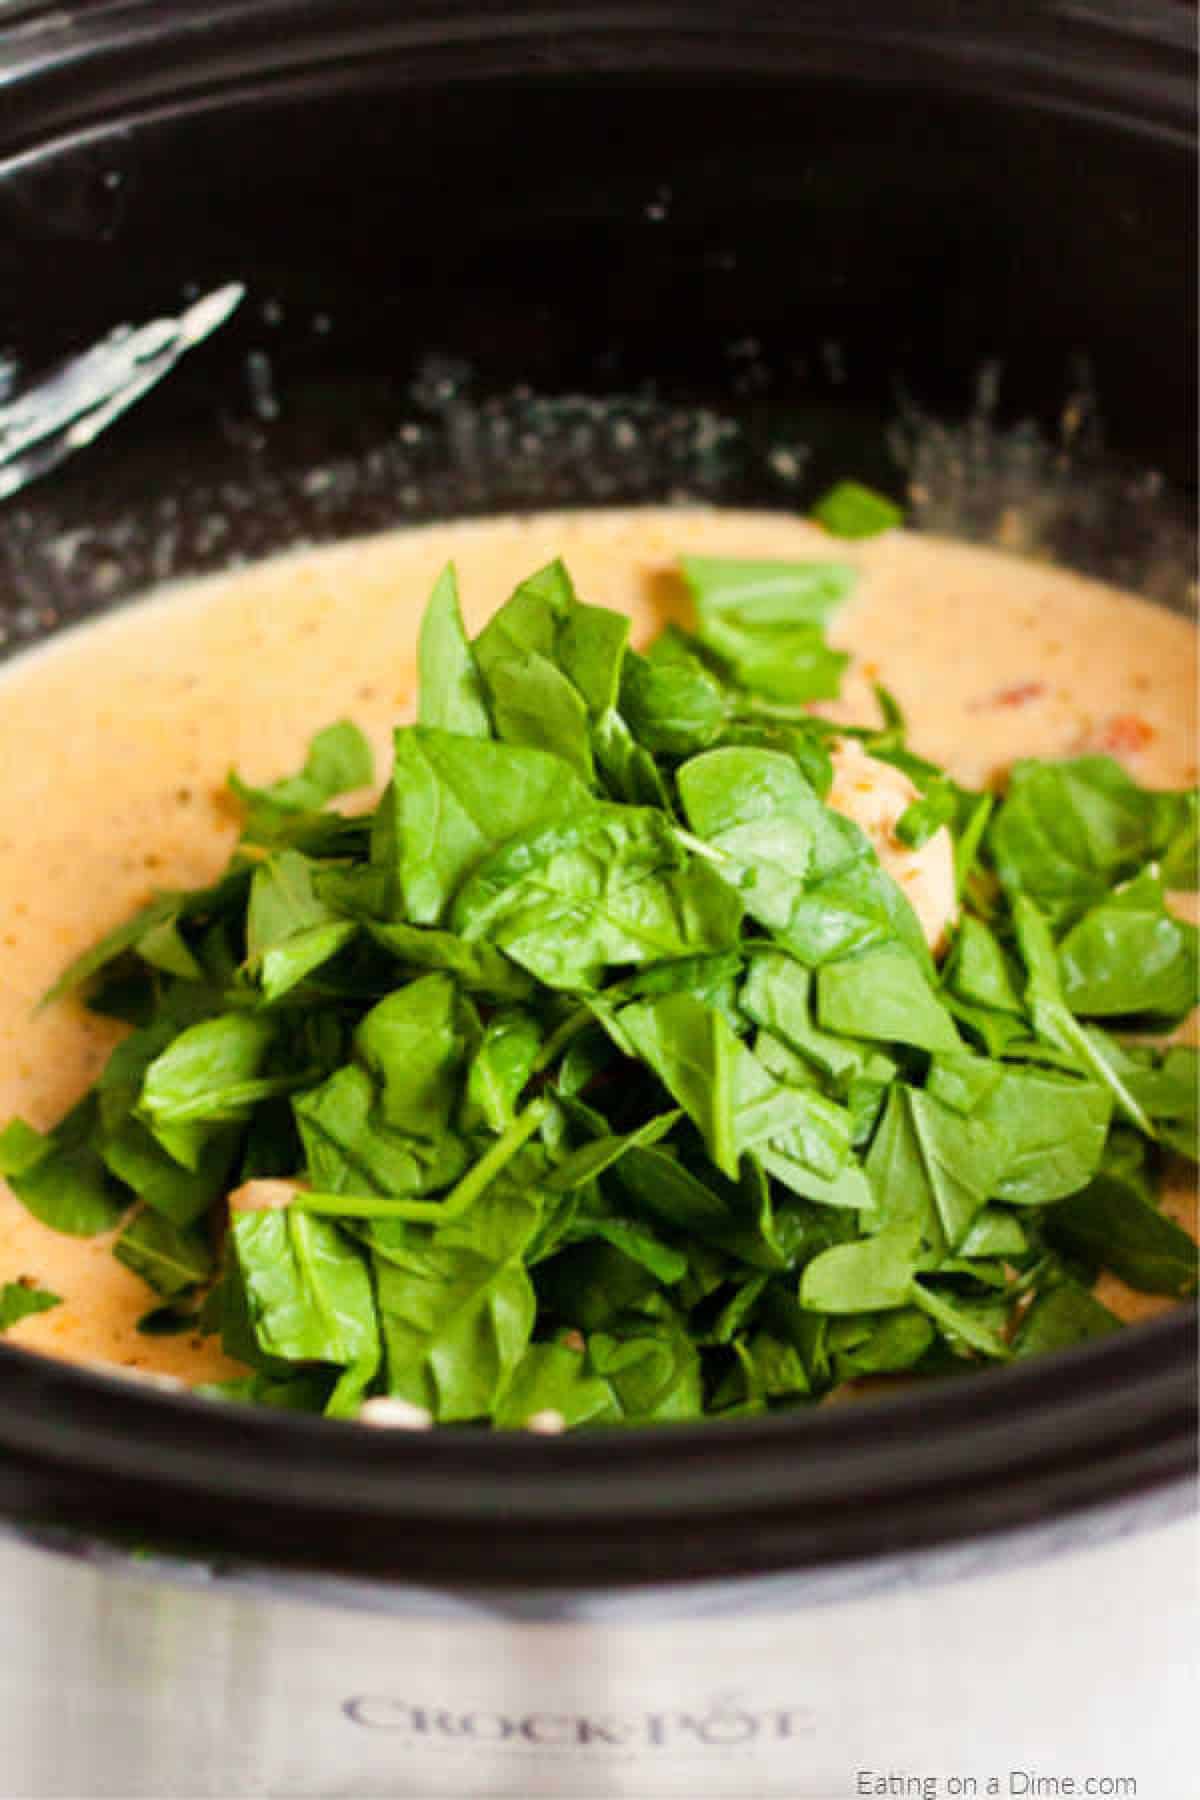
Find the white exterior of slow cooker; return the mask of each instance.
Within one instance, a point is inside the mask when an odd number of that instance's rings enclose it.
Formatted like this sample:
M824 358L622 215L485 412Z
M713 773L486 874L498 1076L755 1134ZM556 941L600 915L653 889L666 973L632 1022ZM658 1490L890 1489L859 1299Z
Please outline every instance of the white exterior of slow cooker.
M189 1565L55 1554L12 1539L0 1544L0 1791L7 1800L182 1800L260 1796L409 1800L552 1796L695 1800L856 1800L860 1796L1105 1796L1190 1800L1196 1779L1198 1521L1173 1494L1001 1538L821 1574L633 1592L515 1599L506 1617L476 1597L294 1580Z

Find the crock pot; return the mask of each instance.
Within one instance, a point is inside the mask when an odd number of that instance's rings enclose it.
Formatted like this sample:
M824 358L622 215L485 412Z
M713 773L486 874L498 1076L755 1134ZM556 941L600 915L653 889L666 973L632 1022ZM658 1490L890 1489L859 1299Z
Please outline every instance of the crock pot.
M7 1L0 20L0 604L14 648L158 580L397 521L552 504L707 498L794 508L848 472L909 496L918 523L1003 538L1018 486L1041 497L1032 547L1173 599L1194 474L1193 91L1190 8L1147 0L869 3L652 0L636 5L385 4L383 0L102 0L64 8ZM1187 1309L1070 1353L856 1404L736 1423L572 1437L386 1432L202 1401L0 1348L0 1787L7 1796L738 1796L1190 1794L1195 1658L1195 1323Z

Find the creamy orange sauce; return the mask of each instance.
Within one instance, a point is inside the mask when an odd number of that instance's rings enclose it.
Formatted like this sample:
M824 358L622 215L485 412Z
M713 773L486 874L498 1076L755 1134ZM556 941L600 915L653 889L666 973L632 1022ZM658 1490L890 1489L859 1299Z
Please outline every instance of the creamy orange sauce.
M1196 634L1186 621L1091 581L1001 554L896 532L863 544L834 543L819 529L779 514L662 508L541 515L408 530L271 561L239 573L176 587L16 659L0 682L0 1123L15 1113L44 1129L94 1080L120 1031L69 1001L38 1013L35 1004L67 961L161 888L207 882L231 853L238 826L222 795L228 768L263 782L298 767L314 729L351 716L369 733L385 776L392 725L412 715L416 623L433 580L447 558L456 560L468 627L474 631L523 577L558 554L565 559L583 598L629 611L639 643L686 609L673 565L679 553L847 560L863 577L830 634L855 659L832 717L865 721L874 718L873 680L889 685L908 715L913 746L973 785L997 777L1014 758L1109 748L1146 784L1177 787L1196 780ZM30 1277L64 1297L65 1305L19 1323L9 1339L51 1354L204 1380L233 1372L213 1340L143 1338L134 1327L155 1297L110 1255L109 1239L71 1239L41 1227L0 1184L0 1282ZM1101 1297L1130 1317L1162 1306L1105 1278ZM1186 1213L1191 1195L1180 1187L1168 1204Z

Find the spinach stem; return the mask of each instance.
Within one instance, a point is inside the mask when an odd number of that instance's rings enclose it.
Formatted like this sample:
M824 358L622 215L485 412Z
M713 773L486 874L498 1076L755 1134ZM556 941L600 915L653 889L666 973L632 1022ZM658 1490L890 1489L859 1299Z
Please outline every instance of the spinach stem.
M501 1169L514 1157L540 1125L548 1110L548 1104L543 1098L532 1101L440 1201L409 1201L378 1196L300 1192L291 1204L295 1209L331 1217L376 1218L396 1218L420 1223L441 1224L460 1216L478 1199Z

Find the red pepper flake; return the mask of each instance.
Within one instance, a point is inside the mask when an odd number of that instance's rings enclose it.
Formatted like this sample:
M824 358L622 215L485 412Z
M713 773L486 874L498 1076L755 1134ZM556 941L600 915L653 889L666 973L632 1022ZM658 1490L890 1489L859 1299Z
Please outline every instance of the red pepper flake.
M1022 706L1042 696L1046 690L1046 684L1041 681L1028 681L1003 689L996 690L988 696L972 703L969 709L975 712L1000 708L1013 708Z
M1094 738L1095 749L1116 754L1124 752L1136 752L1145 748L1156 736L1155 730L1147 721L1135 714L1127 713L1114 716L1099 728Z

